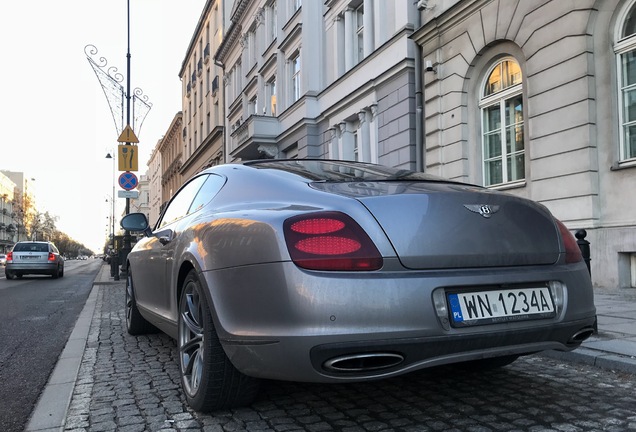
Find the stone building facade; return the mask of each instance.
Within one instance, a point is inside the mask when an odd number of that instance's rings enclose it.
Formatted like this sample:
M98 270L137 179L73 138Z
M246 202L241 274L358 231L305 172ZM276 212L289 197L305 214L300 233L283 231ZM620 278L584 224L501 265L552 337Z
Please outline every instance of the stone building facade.
M422 163L427 172L479 184L529 198L544 204L572 230L585 229L591 242L592 276L595 286L612 287L636 287L636 170L636 18L635 0L460 0L419 1L423 24L412 36L420 48L424 121Z
M206 167L224 163L223 150L224 131L223 124L223 108L224 104L223 93L220 89L222 70L213 60L213 53L222 42L224 27L224 7L227 2L223 0L207 0L187 50L179 75L182 85L182 127L181 131L182 147L182 162L180 173L184 180L189 178Z

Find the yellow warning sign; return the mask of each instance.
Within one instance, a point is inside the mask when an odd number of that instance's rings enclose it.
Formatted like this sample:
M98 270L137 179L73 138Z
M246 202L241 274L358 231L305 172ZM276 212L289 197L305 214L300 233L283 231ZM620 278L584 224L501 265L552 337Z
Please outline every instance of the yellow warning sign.
M120 144L118 147L118 165L119 171L138 171L138 146L134 145L124 145Z
M127 125L122 132L117 140L118 142L127 143L139 143L139 141L130 125Z

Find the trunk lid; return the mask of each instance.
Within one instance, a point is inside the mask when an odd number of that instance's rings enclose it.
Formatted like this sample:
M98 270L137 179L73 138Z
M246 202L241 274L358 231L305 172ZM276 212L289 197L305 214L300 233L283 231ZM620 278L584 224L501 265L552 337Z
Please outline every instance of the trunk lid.
M383 228L403 265L412 269L438 269L538 265L554 264L560 257L560 236L553 218L547 210L531 201L511 195L474 186L441 182L354 182L350 183L313 183L316 188L357 199L367 208Z
M14 247L12 256L14 263L29 264L39 264L48 262L49 252L47 243L19 243Z

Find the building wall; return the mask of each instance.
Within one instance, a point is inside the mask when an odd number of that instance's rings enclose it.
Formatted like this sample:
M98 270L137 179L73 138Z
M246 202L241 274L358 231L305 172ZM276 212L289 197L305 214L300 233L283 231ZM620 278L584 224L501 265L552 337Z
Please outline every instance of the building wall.
M237 1L231 15L231 26L215 58L224 68L227 126L227 161L268 157L280 158L319 157L368 161L415 168L415 44L409 37L418 24L419 15L413 3L405 0L391 2L368 0L353 3L348 1L304 2L297 8L295 1Z
M160 213L162 201L162 156L159 150L162 140L159 140L153 150L150 158L148 162L148 178L149 188L148 205L149 207L148 214L150 226L154 226L158 219Z
M635 163L622 163L618 158L619 138L617 63L613 37L621 9L634 2L606 0L582 0L575 2L528 0L447 2L431 0L422 12L422 26L413 37L421 48L421 65L431 64L434 70L422 73L424 99L425 131L425 171L451 178L484 184L483 143L483 121L479 103L490 66L508 56L520 65L523 78L522 87L525 154L525 179L506 183L495 187L542 202L572 230L586 229L592 246L592 275L595 285L613 287L630 285L627 280L629 255L636 251L636 201L627 199L627 192L636 188Z
M15 236L17 231L17 227L14 215L13 203L16 186L14 182L1 172L0 173L0 253L5 253L10 250L14 242Z
M181 173L183 162L183 142L182 138L183 120L182 112L178 112L174 117L164 136L158 145L159 151L161 158L161 200L158 216L172 197L183 183L183 177Z
M183 115L181 137L183 143L182 152L181 178L185 181L206 167L224 162L223 150L224 100L221 88L222 70L212 59L215 51L223 40L224 26L224 10L232 5L232 1L214 0L207 0L187 51L179 76L182 82L182 109Z

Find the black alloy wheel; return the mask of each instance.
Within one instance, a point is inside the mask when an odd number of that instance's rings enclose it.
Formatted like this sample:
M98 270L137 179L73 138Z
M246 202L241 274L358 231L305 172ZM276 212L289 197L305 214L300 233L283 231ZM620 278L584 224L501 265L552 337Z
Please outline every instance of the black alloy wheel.
M259 380L242 374L231 363L220 342L213 323L209 306L195 271L191 270L185 280L179 304L178 333L178 351L182 386L188 403L194 410L204 412L248 405L255 399L259 389Z

